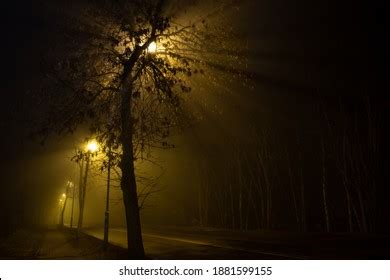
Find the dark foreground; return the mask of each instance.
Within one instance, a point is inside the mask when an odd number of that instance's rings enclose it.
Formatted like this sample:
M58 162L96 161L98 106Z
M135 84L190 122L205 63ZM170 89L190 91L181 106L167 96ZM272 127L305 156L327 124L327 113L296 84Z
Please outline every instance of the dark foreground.
M170 227L150 227L144 226L143 235L146 254L153 259L390 259L390 237L357 234L296 233L256 231L248 232L228 231L209 229ZM110 243L126 248L126 231L122 228L110 229ZM103 239L103 228L88 228L85 232L99 239Z
M76 231L66 229L42 228L38 229L20 230L11 236L0 241L0 259L73 259L80 260L84 259L88 260L103 259L126 259L127 254L125 249L116 246L110 245L105 252L102 247L102 241L81 232L77 238Z
M143 233L146 254L149 259L298 259L390 259L390 238L386 236L379 236L340 234L298 233L268 232L237 232L207 229L165 227L161 228L145 227ZM107 251L103 250L102 245L103 229L98 227L85 229L78 237L75 230L53 228L21 230L6 239L0 240L0 259L126 259L126 231L122 228L110 229L110 245Z

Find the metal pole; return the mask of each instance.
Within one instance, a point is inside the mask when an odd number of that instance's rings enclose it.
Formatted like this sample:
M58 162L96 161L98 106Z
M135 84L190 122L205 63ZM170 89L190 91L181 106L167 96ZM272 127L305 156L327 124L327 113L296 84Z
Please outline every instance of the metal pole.
M87 185L89 168L90 164L90 159L91 153L89 152L87 152L85 162L85 171L83 179L82 188L81 186L82 192L81 190L80 194L82 198L80 205L79 213L78 230L81 230L83 223L84 211L86 195L86 189Z
M67 201L68 197L66 195L63 207L61 212L60 221L60 227L64 227L64 215L67 203Z
M76 187L73 183L73 188L72 201L71 216L70 228L74 227L73 226L73 221L74 207L75 193L75 189Z
M84 167L84 158L81 158L80 165L79 185L79 195L78 199L79 199L78 223L77 227L79 231L81 229L81 225L80 220L82 219L81 214L82 207L83 193L82 194L83 189Z
M108 243L109 223L109 206L110 186L110 179L111 159L111 146L109 142L108 154L107 173L107 181L106 200L106 208L105 212L104 229L104 248L107 249Z

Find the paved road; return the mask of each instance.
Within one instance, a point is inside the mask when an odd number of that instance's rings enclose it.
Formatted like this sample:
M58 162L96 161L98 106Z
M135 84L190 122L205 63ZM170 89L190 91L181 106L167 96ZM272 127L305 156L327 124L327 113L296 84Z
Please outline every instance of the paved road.
M287 254L280 252L256 248L252 248L246 244L238 244L223 238L217 238L205 232L196 232L164 230L148 229L143 230L143 237L146 254L153 259L300 259L306 257L292 254ZM126 234L126 230L121 228L110 229L109 239L109 243L127 248ZM103 228L90 228L83 231L88 234L103 240Z
M143 237L146 254L153 259L373 259L389 259L390 253L386 249L390 242L389 237L363 236L335 234L313 234L265 232L250 232L246 233L236 232L197 230L189 228L156 228L143 227ZM126 231L122 228L112 228L110 232L109 239L110 243L126 248ZM103 240L103 228L90 228L84 231L88 234Z

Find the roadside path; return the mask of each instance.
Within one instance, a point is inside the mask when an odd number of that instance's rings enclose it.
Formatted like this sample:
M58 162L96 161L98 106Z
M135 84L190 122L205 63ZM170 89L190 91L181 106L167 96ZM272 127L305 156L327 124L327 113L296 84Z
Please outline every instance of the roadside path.
M102 250L102 241L82 233L81 233L78 239L75 231L64 229L35 229L31 230L20 230L6 239L0 241L0 259L87 259L126 259L126 250L116 246L110 245L107 251Z

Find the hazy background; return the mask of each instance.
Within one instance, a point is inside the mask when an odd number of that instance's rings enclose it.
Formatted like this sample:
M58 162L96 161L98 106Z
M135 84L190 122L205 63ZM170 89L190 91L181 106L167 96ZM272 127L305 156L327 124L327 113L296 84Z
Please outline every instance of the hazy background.
M288 131L298 128L305 142L305 158L317 157L309 147L318 127L317 121L320 117L317 102L319 96L354 96L368 88L374 96L380 93L380 72L378 66L384 49L380 11L381 4L341 3L337 1L317 1L253 0L246 3L231 21L245 39L241 42L249 46L249 68L255 72L254 89L234 86L230 92L207 92L207 105L204 110L204 119L180 134L174 135L171 141L176 145L175 149L156 153L156 157L164 169L140 167L145 172L154 176L162 174L157 186L161 191L151 197L142 211L142 222L153 224L191 225L196 214L196 196L200 178L198 165L221 165L227 152L230 138L244 146L249 142L251 128L274 128L281 139ZM52 137L45 146L29 141L28 136L35 113L30 98L31 90L40 83L40 60L51 39L50 17L44 7L44 1L26 1L22 3L8 4L2 10L2 17L6 23L5 37L2 42L5 76L3 74L1 112L1 213L4 227L16 227L22 224L54 223L58 221L58 198L65 190L65 185L68 180L78 183L78 173L76 165L70 161L74 149L83 138L83 133L74 136ZM85 224L90 225L103 224L105 189L104 173L89 180L85 212ZM122 202L115 199L111 203L111 221L113 226L124 225ZM113 198L120 198L120 192L117 187L113 192ZM69 222L69 208L65 222Z

